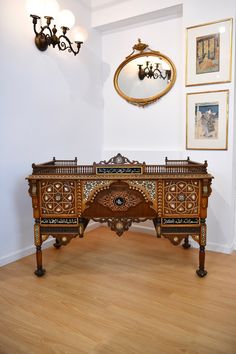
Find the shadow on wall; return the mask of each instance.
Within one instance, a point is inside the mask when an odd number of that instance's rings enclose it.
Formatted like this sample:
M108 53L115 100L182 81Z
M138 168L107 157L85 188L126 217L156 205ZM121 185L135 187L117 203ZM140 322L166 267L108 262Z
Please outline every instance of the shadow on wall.
M83 45L80 52L75 58L71 53L55 51L51 48L47 49L50 51L50 56L53 61L53 65L57 66L57 74L61 79L61 83L64 87L65 91L70 95L70 99L75 102L79 102L84 101L87 105L99 108L103 108L102 83L102 73L103 67L101 57L94 51L90 50L88 46Z
M103 62L102 65L102 78L103 84L105 83L110 76L111 75L111 71L110 64Z

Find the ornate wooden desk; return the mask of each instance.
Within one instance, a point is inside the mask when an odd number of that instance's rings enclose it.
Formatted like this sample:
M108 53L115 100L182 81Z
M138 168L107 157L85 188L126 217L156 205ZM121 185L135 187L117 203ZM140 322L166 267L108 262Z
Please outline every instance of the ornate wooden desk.
M105 223L120 236L127 231L133 222L141 222L151 219L154 225L157 237L166 237L175 245L179 245L182 241L184 249L190 247L188 237L190 236L199 243L199 268L196 272L201 278L207 274L205 267L206 223L208 199L211 193L211 182L213 177L207 173L207 161L203 164L188 160L170 160L166 158L165 165L148 165L144 162L132 161L118 153L108 161L103 161L89 165L77 165L77 157L73 160L53 160L46 163L32 165L33 173L27 177L29 184L29 193L32 199L33 213L35 219L34 230L34 239L36 250L37 268L35 274L42 277L45 271L42 265L42 255L41 244L50 236L55 238L55 248L65 245L76 236L82 237L90 219L98 222Z

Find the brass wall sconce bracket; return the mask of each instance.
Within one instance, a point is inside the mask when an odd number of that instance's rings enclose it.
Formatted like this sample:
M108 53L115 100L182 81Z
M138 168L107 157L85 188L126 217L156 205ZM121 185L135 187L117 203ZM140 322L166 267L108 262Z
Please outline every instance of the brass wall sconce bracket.
M50 16L43 16L46 20L46 25L40 27L40 31L37 31L37 24L40 17L36 15L31 14L34 32L35 32L35 44L37 48L41 51L47 51L48 46L52 45L54 49L57 46L59 50L63 51L67 50L75 55L79 53L81 47L82 41L75 41L76 49L72 48L72 43L66 35L69 28L64 26L61 27L63 33L59 36L57 36L57 29L55 24L52 29L50 27L51 23L54 18Z

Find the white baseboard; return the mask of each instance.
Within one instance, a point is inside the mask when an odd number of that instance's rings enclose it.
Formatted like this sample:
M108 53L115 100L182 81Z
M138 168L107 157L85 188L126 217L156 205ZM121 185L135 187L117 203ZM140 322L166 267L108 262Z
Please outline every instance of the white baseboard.
M223 253L227 254L231 254L235 250L233 246L233 243L232 245L224 244L225 245L217 244L212 242L208 242L207 245L206 249L211 251Z
M231 254L235 249L236 251L236 241L235 243L231 245L223 244L219 244L212 242L208 242L206 248L206 250L218 252L227 254ZM154 236L156 236L156 233L153 227L145 226L137 224L133 224L130 228L131 231L137 232L150 234ZM193 248L197 248L199 247L198 243L193 240L190 238L189 242Z
M35 253L35 246L31 244L31 246L24 248L8 254L0 258L0 267L20 259L27 256ZM236 248L236 241L231 245L225 245L219 244L212 242L208 242L206 249L212 251L228 254L232 253ZM150 235L157 236L153 227L151 227L137 224L133 224L130 229L131 231L150 234ZM91 222L86 229L86 231L90 231L99 227L101 225L96 222ZM44 249L52 246L55 241L53 239L49 239L42 244ZM190 238L191 247L198 248L198 244Z
M0 258L0 267L18 260L34 253L35 253L35 246L33 245L26 247L10 253ZM52 239L47 239L43 244L43 248L47 248L51 246L52 245L54 240Z
M26 247L18 250L14 252L8 254L0 258L0 267L4 266L5 265L18 260L22 258L35 253L35 246L33 245ZM51 247L55 241L53 238L50 238L44 242L43 243L42 247L43 249ZM98 227L100 225L99 224L95 222L92 222L87 226L86 231L90 231Z
M151 235L156 236L156 233L154 227L147 226L139 224L132 224L132 226L130 228L131 231L136 232L151 234Z

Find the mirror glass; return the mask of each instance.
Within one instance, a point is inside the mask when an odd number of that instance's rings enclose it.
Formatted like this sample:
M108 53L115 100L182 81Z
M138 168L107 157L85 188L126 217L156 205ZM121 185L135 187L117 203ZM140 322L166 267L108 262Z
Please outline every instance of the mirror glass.
M116 90L120 96L130 103L140 106L144 106L154 102L164 95L170 90L174 83L176 78L176 71L173 62L166 56L158 52L148 49L149 51L140 50L140 53L136 54L132 54L126 58L126 60L122 62L116 71L114 78L114 85ZM135 49L142 44L146 50L148 46L140 42L136 45L132 48Z

